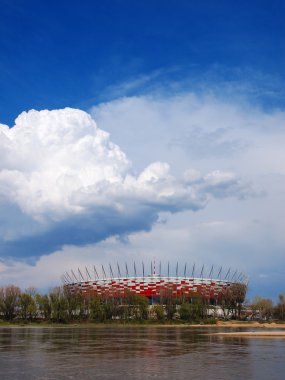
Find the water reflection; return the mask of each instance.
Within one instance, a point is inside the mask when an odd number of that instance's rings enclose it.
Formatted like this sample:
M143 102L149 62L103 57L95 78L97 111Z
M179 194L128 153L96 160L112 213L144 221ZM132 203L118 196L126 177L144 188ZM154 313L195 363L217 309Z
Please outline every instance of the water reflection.
M0 328L0 359L1 379L78 379L79 375L83 379L146 379L150 378L165 379L203 379L238 379L243 378L265 380L270 380L280 379L285 370L285 340L277 339L253 339L234 337L209 336L204 333L212 330L184 328L135 327L123 328L103 327L105 328Z

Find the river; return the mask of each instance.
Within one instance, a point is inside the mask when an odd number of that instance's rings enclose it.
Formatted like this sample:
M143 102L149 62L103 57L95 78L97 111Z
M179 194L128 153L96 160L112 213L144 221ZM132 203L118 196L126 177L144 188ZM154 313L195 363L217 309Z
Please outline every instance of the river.
M209 328L141 327L105 327L86 328L26 327L0 328L0 380L63 379L150 379L233 380L238 379L279 380L285 377L285 338L228 337L204 335L205 333L218 331L214 328Z

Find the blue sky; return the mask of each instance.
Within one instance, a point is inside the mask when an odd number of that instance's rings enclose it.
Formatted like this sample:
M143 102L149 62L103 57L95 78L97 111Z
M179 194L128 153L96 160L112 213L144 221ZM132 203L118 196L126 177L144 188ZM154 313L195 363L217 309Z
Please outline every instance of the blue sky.
M273 297L284 291L284 237L285 171L284 167L285 121L284 103L285 55L284 23L285 5L283 1L114 1L0 1L0 284L16 283L23 287L31 285L44 289L57 284L62 273L69 268L113 261L149 260L154 259L174 262L178 259L202 266L206 262L218 268L222 265L243 271L250 277L250 297L258 294Z
M24 110L46 108L79 107L85 109L99 101L111 100L112 94L106 91L107 87L145 75L151 75L157 71L163 71L164 75L158 75L155 82L181 79L185 76L206 76L205 81L212 74L214 81L254 80L252 72L258 77L265 74L269 77L268 86L272 87L271 76L278 80L281 88L284 83L284 18L285 6L283 1L171 1L129 1L125 0L89 1L0 1L0 48L1 54L0 79L1 93L0 98L2 121L11 125L18 114ZM273 99L277 104L280 99ZM145 90L141 84L140 91Z

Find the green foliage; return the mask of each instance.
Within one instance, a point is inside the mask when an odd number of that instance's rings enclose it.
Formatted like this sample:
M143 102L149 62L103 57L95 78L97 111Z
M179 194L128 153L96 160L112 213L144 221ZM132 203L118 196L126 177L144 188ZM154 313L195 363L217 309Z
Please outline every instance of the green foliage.
M165 319L165 314L164 309L162 305L154 305L152 309L153 315L154 313L155 319L157 319L159 321L164 321Z
M93 297L95 298L91 298L89 302L90 316L91 321L98 322L102 322L106 321L108 313L106 306L107 305L102 304L101 300L97 297Z
M75 292L77 293L72 293L68 288L64 288L63 291L63 298L65 299L66 307L66 317L67 321L81 320L85 318L86 318L85 308L87 301L85 301L81 293Z
M68 302L65 296L63 289L60 287L56 287L51 291L49 295L51 307L51 319L56 322L66 322L69 320L68 307Z
M179 310L180 318L183 320L192 322L196 322L201 320L203 316L203 307L201 303L200 302L196 302L194 303L183 303L180 308Z
M148 317L148 302L147 298L139 295L133 294L131 296L131 303L129 307L130 308L129 317L136 320L146 320Z
M274 315L275 313L275 317L282 321L285 321L285 295L283 294L279 294L279 298L278 296L279 301L275 308Z
M218 319L214 318L210 317L212 318L207 318L204 322L205 324L209 324L212 325L217 324L217 320Z
M37 314L37 308L35 299L31 294L27 293L21 293L19 297L18 304L20 311L20 315L22 319L27 320L31 320L35 318Z
M36 294L35 297L35 301L37 308L40 317L45 319L46 320L50 320L51 318L52 309L50 299L48 295L44 295Z
M4 319L7 320L13 320L16 315L16 311L18 304L19 299L21 292L21 290L17 287L13 285L8 286L0 288L0 312Z

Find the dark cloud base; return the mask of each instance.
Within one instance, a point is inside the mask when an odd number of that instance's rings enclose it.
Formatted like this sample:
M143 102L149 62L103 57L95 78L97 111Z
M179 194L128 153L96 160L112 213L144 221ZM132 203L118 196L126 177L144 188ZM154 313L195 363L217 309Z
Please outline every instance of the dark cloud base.
M97 243L106 239L112 236L125 236L132 233L140 231L149 231L158 219L158 214L146 211L138 215L124 215L112 212L112 214L104 216L104 222L100 223L98 216L92 216L74 217L61 223L57 223L53 228L39 235L22 238L16 241L0 242L0 255L3 260L12 258L22 260L31 264L35 262L39 257L45 254L49 254L61 249L65 245L70 245L83 246L88 244Z

